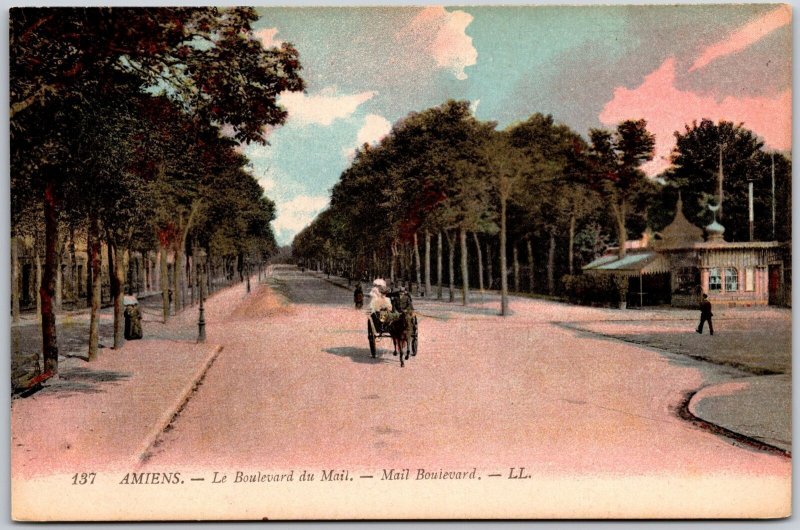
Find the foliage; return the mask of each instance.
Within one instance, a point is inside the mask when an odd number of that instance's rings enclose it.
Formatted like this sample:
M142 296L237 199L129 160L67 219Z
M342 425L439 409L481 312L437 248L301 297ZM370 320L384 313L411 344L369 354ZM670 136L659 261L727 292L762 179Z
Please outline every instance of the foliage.
M54 369L57 364L57 346L51 300L55 286L59 229L100 226L101 236L118 248L148 252L159 244L184 253L191 241L215 242L220 252L263 259L276 248L270 222L274 217L274 204L266 197L254 177L244 170L247 161L236 149L238 142L265 142L263 127L283 124L288 114L276 101L281 92L303 90L298 53L289 43L265 50L249 24L258 18L252 8L12 8L10 19L10 100L12 220L15 232L35 233L44 217L45 255L42 296L43 339L46 362Z
M766 153L763 149L763 141L741 124L724 121L717 123L704 119L685 126L684 132L675 132L676 146L672 158L672 166L661 176L669 185L681 191L686 217L697 226L705 226L711 222L713 216L706 206L718 203L718 182L721 158L724 178L723 185L723 202L718 217L726 229L725 238L730 241L745 241L749 240L748 183L751 179L754 185L754 231L756 240L773 240L771 207L772 199L772 160L774 155L776 183L776 197L791 197L791 161L782 155ZM789 231L791 211L790 205L785 201L776 201L776 237L785 240L791 237Z
M564 275L562 281L564 294L568 301L576 304L605 307L615 307L626 298L628 286L628 278L610 275L577 274L579 275Z
M650 198L657 193L656 183L646 177L640 166L646 162L652 160L654 154L655 136L647 131L646 120L628 120L621 122L613 132L600 129L591 129L590 134L591 147L589 154L591 184L603 197L608 205L615 222L620 256L624 255L629 227L633 221L641 231L646 225L646 220L643 216Z

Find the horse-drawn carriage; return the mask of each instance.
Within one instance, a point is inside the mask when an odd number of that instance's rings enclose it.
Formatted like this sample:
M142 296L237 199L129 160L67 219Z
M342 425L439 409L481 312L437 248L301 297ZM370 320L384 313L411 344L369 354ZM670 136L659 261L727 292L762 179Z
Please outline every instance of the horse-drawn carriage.
M418 343L418 326L417 317L414 313L412 308L403 307L403 304L399 301L400 293L392 292L387 295L392 303L392 309L382 309L371 313L368 319L368 338L371 355L375 359L377 351L376 343L380 338L391 337L394 348L394 356L399 354L401 366L404 366L403 350L405 349L405 359L417 355Z

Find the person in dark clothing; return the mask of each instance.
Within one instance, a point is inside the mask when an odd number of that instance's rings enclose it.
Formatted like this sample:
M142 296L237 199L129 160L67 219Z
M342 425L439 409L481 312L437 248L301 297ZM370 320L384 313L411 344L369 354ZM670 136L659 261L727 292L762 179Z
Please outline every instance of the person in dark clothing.
M406 287L402 286L401 285L397 291L393 291L389 294L392 304L393 310L399 313L406 313L407 317L407 330L409 337L413 331L413 318L414 310L412 298Z
M354 303L356 309L361 309L363 305L364 296L362 287L360 282L356 284L354 292Z
M713 316L711 303L708 299L708 295L703 293L703 300L700 305L701 316L699 324L696 330L697 334L702 334L703 329L705 322L708 322L709 333L713 336L714 332L713 329L712 316Z

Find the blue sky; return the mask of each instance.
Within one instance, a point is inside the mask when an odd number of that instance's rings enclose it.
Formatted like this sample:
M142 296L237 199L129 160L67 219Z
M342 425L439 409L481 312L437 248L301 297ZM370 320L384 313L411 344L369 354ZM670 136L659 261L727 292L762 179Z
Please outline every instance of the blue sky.
M249 146L244 149L252 162L252 170L279 209L273 225L280 244L286 244L327 205L329 191L349 163L354 149L364 142L377 142L397 119L454 98L471 100L477 118L497 121L502 128L535 112L548 113L585 136L591 127L611 126L625 118L646 118L657 138L657 158L649 170L654 173L666 166L673 131L695 118L740 120L762 137L770 148L789 150L791 142L791 14L777 5L609 7L490 7L260 8L255 32L267 46L287 40L299 50L307 87L305 94L286 95L279 100L290 111L286 125L269 132L269 146Z

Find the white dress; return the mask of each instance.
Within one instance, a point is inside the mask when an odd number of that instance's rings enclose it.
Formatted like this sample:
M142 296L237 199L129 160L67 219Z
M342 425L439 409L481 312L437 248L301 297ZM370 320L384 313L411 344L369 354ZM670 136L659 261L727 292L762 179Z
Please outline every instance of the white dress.
M391 311L392 307L391 300L382 293L378 287L373 287L370 292L370 310L373 312L377 312L383 309Z

